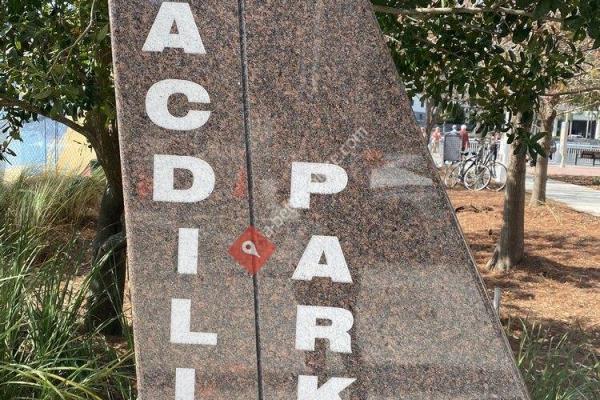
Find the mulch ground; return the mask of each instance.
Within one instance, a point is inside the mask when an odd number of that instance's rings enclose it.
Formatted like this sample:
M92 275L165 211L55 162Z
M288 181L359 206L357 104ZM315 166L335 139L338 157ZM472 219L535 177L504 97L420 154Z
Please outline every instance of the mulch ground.
M484 191L475 193L462 190L451 190L449 193L461 224L485 282L490 290L496 287L501 288L503 292L501 314L503 320L518 317L544 324L553 334L560 335L566 333L578 337L580 342L590 344L600 355L600 218L575 211L560 204L552 202L543 207L526 207L526 257L518 266L508 273L488 272L484 267L491 256L500 233L504 198L502 193Z
M558 175L554 175L549 178L556 180L577 185L589 187L593 189L600 190L600 176L580 176Z

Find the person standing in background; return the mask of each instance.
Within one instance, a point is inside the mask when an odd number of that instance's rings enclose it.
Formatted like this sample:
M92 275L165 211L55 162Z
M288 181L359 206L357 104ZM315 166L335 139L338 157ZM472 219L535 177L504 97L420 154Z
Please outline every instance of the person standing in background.
M498 157L498 152L500 144L501 138L500 134L496 132L497 133L492 134L491 137L491 149L493 160L496 161Z
M440 127L436 127L433 132L431 138L431 149L432 153L439 153L439 147L442 136Z
M461 148L463 152L467 150L469 146L469 134L467 130L467 126L462 124L459 134L461 138L462 142L462 144Z

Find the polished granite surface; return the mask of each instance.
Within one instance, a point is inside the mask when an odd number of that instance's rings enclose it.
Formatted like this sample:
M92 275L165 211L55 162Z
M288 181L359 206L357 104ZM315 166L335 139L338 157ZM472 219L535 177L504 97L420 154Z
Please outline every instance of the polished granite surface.
M367 0L311 1L256 0L236 1L189 1L207 54L185 54L180 48L150 53L141 51L161 1L111 0L113 34L129 247L140 394L145 399L174 399L176 367L196 369L195 389L180 400L201 399L500 399L507 400L528 398L495 312L492 308L436 170L419 133L410 106ZM153 159L156 154L193 156L206 161L215 172L215 187L208 198L192 204L153 202ZM189 131L172 131L153 125L145 109L145 95L153 84L164 79L190 80L205 87L211 104L189 105L183 95L171 96L168 110L181 117L190 109L212 111L206 125ZM311 193L308 209L292 201L292 168L317 168L317 164L332 164L344 170L348 183L328 194ZM218 333L217 346L170 344L170 307L172 298L191 299L192 330ZM254 268L237 264L231 248L251 224L276 248ZM178 274L178 231L182 228L199 228L197 274ZM307 339L304 321L313 310L317 327L346 323L349 329L336 339ZM349 273L345 280L322 277L299 279L295 272L314 252L317 256L313 263L326 276L334 267ZM331 184L333 177L315 172L305 187ZM175 174L176 188L193 186L184 170Z

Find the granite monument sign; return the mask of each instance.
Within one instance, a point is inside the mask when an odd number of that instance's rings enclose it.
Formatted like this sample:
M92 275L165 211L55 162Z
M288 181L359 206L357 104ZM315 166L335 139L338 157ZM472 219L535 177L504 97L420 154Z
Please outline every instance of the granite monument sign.
M529 398L433 164L421 139L368 0L192 0L186 1L110 0L118 115L122 157L139 394L142 400L292 399L305 400L367 399L525 399Z

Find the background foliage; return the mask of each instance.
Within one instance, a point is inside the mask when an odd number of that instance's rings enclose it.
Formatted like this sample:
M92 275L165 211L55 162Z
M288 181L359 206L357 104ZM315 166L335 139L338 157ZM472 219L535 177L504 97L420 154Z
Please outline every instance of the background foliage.
M473 119L480 123L479 133L485 134L491 131L509 131L507 115L520 115L527 127L540 105L540 97L548 94L553 87L573 77L579 70L584 57L582 49L574 45L589 37L593 39L590 43L595 46L600 45L600 26L597 22L600 2L593 0L533 0L490 0L474 2L460 1L414 1L373 1L377 5L396 9L396 13L379 13L379 20L393 53L397 67L411 95L423 93L426 99L446 111L456 103L472 105ZM521 143L533 153L542 151L537 142L540 138L531 135L529 129L523 128L509 133L511 141L517 134ZM430 7L419 12L418 7Z

